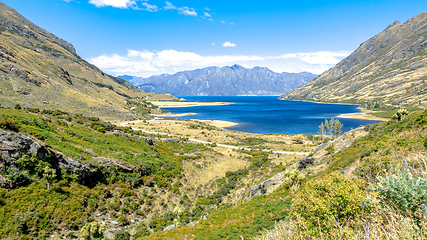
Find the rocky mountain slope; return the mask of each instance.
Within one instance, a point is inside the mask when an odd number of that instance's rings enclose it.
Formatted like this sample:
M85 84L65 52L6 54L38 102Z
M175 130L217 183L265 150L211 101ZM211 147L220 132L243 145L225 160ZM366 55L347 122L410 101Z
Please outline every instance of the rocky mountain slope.
M365 42L349 56L330 69L308 83L293 91L283 95L280 99L303 100L329 102L362 103L366 101L380 102L386 104L419 106L424 108L427 104L427 94L426 90L427 70L427 11L414 17L403 24L396 21L382 32Z
M144 100L148 97L157 97L153 94L146 93L127 83L122 79L108 75L79 57L71 44L32 23L13 9L0 2L0 102L2 106L12 107L18 104L26 107L46 109L58 109L90 115L104 117L110 116L131 117L138 113L129 109L138 109L142 112L150 111Z
M172 75L160 75L147 78L141 78L126 76L122 77L128 81L143 90L158 93L169 93L173 95L190 96L211 96L260 95L279 95L296 88L309 81L317 75L306 72L300 73L276 73L264 67L256 67L249 69L243 67L236 64L230 67L210 67L188 71L179 72Z

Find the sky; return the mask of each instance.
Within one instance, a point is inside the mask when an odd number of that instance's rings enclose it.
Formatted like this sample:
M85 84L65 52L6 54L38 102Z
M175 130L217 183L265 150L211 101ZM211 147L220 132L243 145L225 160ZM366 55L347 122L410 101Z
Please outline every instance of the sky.
M25 17L34 23L73 44L80 56L111 75L130 75L144 77L161 74L172 74L179 71L196 69L211 66L229 66L237 64L250 68L256 66L267 67L276 72L309 72L320 74L350 54L362 43L382 31L396 20L403 23L414 16L427 10L427 0L325 0L321 1L307 0L266 0L262 1L242 0L180 0L1 0L7 5L14 8Z

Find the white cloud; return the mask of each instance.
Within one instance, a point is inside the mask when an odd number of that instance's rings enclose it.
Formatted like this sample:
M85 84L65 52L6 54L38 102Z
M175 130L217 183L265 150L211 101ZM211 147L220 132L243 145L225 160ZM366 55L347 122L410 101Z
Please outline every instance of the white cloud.
M210 18L212 15L206 12L204 12L204 16Z
M325 51L302 53L294 53L272 56L244 55L224 55L204 56L191 52L182 52L174 50L152 51L148 51L128 50L127 56L121 56L116 54L110 55L104 55L90 59L90 62L107 72L114 75L125 75L123 74L145 77L166 73L171 74L181 71L212 66L230 66L236 63L246 67L251 67L260 66L267 67L276 72L299 72L306 71L319 74L328 69L351 53L347 51L339 51L335 52L329 51Z
M185 7L182 7L178 8L178 13L179 13L183 15L194 16L198 16L198 14L193 8Z
M228 42L224 42L222 46L225 47L236 47L237 45L233 43L226 41Z
M89 3L93 4L98 7L110 6L118 8L125 8L137 6L135 0L90 0Z
M166 4L166 6L162 8L165 10L173 10L177 8L171 3L167 1L165 2Z
M212 42L212 45L215 46L215 44L216 43Z
M140 4L143 5L145 8L142 9L148 11L152 12L156 12L160 9L155 5L153 5L146 3L148 2L144 2Z

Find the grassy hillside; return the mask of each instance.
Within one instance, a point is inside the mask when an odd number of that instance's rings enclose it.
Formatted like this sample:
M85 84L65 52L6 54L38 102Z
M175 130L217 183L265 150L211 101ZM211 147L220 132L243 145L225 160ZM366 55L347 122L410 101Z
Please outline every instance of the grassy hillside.
M0 2L0 101L2 106L12 107L18 104L28 107L47 109L60 109L64 111L73 112L91 116L97 116L105 118L117 118L128 119L154 111L156 107L146 102L146 100L175 99L169 95L158 95L142 91L127 83L122 79L107 75L93 65L79 57L71 44L57 37L27 20L13 9Z
M116 230L125 231L136 237L162 232L165 227L174 224L181 226L194 224L200 228L206 228L205 218L210 219L217 210L239 205L247 199L255 185L282 171L301 157L289 156L260 151L228 150L214 145L208 146L186 142L184 138L173 140L168 136L145 135L128 127L118 127L95 117L86 117L80 114L73 114L57 110L19 109L0 108L0 148L3 152L0 162L0 210L0 237L44 238L52 235L69 238L73 236L84 237L87 229L99 227L100 235L111 238L117 234ZM226 224L230 236L256 236L261 229L271 227L279 219L283 219L288 211L278 211L280 206L289 207L289 201L281 203L282 195L274 194L272 198L261 196L274 190L268 188L257 190L256 195L262 198L246 204L248 210L255 214L242 216L240 230L233 229L235 225ZM192 122L192 128L209 128L217 134L229 135L232 131L219 129L202 123ZM34 152L32 147L41 145L46 149L44 158L43 151ZM27 146L32 146L28 154L22 153L24 144L32 139ZM203 236L224 232L219 226L216 231ZM242 137L241 142L235 144L248 144L247 139ZM242 229L251 229L250 234L242 233ZM237 217L239 210L229 216ZM149 136L154 142L146 141ZM55 173L53 177L49 177L50 172ZM267 140L261 144L271 144ZM221 219L216 224L223 224Z
M283 95L280 99L302 100L344 103L358 103L367 108L379 107L384 108L391 106L404 107L416 107L425 108L427 104L427 95L425 89L427 74L427 26L427 13L423 12L404 23L396 22L387 27L384 31L363 43L349 56L341 61L336 65L308 83L293 91Z

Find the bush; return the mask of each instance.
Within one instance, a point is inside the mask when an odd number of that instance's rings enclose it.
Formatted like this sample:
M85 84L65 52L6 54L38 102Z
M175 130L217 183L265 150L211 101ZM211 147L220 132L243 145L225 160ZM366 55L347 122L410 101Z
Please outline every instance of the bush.
M427 203L427 180L423 178L419 177L413 177L408 171L405 167L397 175L393 175L384 177L380 177L378 183L374 185L374 189L378 194L381 200L383 200L385 204L388 204L392 206L396 206L400 210L404 212L410 212L414 213L419 210L421 205Z
M134 239L137 239L145 236L149 236L151 233L148 228L142 225L139 225L137 228L136 232L133 236Z
M3 129L13 131L18 131L18 129L15 124L15 122L11 120L1 119L0 120L0 128Z
M88 223L83 226L80 231L80 236L84 238L85 239L98 238L102 237L105 230L105 227L101 225L97 222L90 222L92 223Z
M124 230L120 230L122 231L117 232L117 234L115 234L114 240L130 240L131 235L129 234L130 233Z
M344 223L360 214L362 210L360 203L365 196L364 191L360 189L357 183L349 179L340 173L335 172L320 179L316 179L308 182L300 189L295 198L293 204L292 214L296 217L301 219L297 226L302 235L317 236L321 233L333 234L333 230L338 222Z

